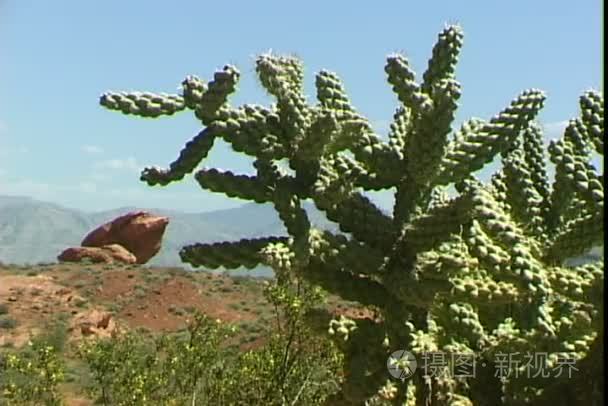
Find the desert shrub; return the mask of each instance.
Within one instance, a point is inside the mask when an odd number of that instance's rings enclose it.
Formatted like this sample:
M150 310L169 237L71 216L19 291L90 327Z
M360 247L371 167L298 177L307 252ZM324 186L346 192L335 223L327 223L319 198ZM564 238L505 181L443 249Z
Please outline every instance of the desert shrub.
M197 309L195 306L189 305L183 308L185 312L189 313L190 314L194 313L198 310Z
M323 294L319 289L313 288L299 280L295 280L288 283L284 281L280 284L275 282L267 285L264 294L267 299L274 307L275 325L266 344L257 350L247 351L239 358L233 373L238 384L238 400L243 403L276 405L295 404L324 404L328 397L339 390L341 380L342 356L330 341L314 333L306 323L307 316L323 301Z
M63 404L58 390L59 384L63 381L65 368L63 363L54 348L39 342L31 342L25 350L13 351L5 355L0 364L0 404L7 405L55 406Z
M139 405L152 400L152 394L159 390L162 384L153 373L156 362L155 353L148 342L141 335L134 332L127 332L108 339L100 339L82 343L78 348L78 354L88 365L93 383L90 387L86 388L90 395L94 396L99 403L105 405Z
M135 297L140 299L146 296L147 295L147 291L145 287L138 286L134 289L134 293Z
M0 315L8 314L9 310L9 308L7 304L0 304Z
M83 281L78 281L72 286L75 288L80 289L86 286L86 283Z
M88 390L102 405L133 405L156 404L160 405L259 404L320 404L330 394L338 389L341 360L330 341L315 336L304 324L306 313L318 299L320 291L300 286L289 289L270 284L266 290L266 296L275 307L275 330L260 348L241 352L233 345L227 345L236 332L236 328L211 319L196 310L186 330L154 338L135 332L120 333L109 339L98 339L80 344L78 351L79 357L87 363L93 381ZM256 337L247 337L250 343Z
M0 318L0 329L5 329L7 330L15 328L18 324L17 320L12 318L6 317L2 317L4 318Z
M30 341L38 347L35 348L42 347L50 347L58 354L62 353L65 349L68 336L68 319L63 315L66 313L60 313L54 320L46 324L42 334L40 334Z
M74 305L79 308L84 308L88 307L89 302L85 299L84 299L79 298L74 301Z
M211 404L206 400L219 398L223 390L222 379L218 376L224 368L227 352L219 350L219 346L227 337L229 329L197 312L194 320L189 326L187 334L164 335L156 339L147 338L140 332L121 333L109 339L100 339L82 344L79 348L79 354L88 364L94 383L88 390L103 405L187 404Z

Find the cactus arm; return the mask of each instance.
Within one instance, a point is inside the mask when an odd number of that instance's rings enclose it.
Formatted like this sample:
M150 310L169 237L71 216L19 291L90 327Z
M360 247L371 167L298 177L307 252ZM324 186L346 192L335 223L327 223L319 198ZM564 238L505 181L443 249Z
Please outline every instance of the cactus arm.
M221 137L231 144L234 150L255 156L257 154L264 155L264 139L267 141L272 140L272 133L265 133L259 129L271 113L256 106L251 106L240 111L225 112L229 118L225 121L221 120L214 121L190 141L186 145L182 150L179 157L171 164L169 169L146 168L142 174L140 179L151 185L161 184L166 185L171 182L183 179L186 174L191 173L202 160L207 156L213 145L216 138ZM282 151L275 149L271 151L282 156Z
M591 211L603 211L604 203L604 188L599 176L596 175L596 171L593 165L576 160L572 165L564 165L565 174L580 198L586 202L587 209Z
M419 114L430 109L432 105L432 99L425 93L422 90L415 80L415 73L410 67L407 58L399 54L393 54L388 57L385 67L388 82L397 96L403 107L411 109L414 114Z
M503 158L503 171L505 175L506 195L505 203L509 205L513 215L513 219L523 224L527 223L526 231L531 235L538 237L542 236L544 232L543 199L534 186L535 184L532 174L528 169L526 163L523 150L519 148L512 151L507 157Z
M478 350L483 346L487 333L483 326L476 309L469 303L460 303L456 302L448 305L446 311L439 313L437 321L450 336L455 337L459 337L459 341L464 344L469 348Z
M552 286L554 285L555 293L567 297L580 302L584 302L590 298L598 298L598 287L601 292L604 277L602 260L597 262L579 266L573 268L555 267L549 274ZM601 301L600 299L597 304L599 305Z
M477 150L482 149L480 145L475 144L483 140L479 135L484 129L488 127L488 123L481 119L475 117L465 121L455 133L452 141L447 144L445 155L441 162L438 176L435 181L435 185L447 185L453 182L449 175L449 167L456 165L456 161L469 159L467 154L474 154ZM461 179L461 177L457 177L454 183Z
M433 182L437 167L441 162L445 152L452 123L458 106L457 102L461 95L460 84L452 79L443 79L436 84L433 90L433 108L423 112L418 120L414 121L411 135L407 139L407 148L408 174L418 185L426 185Z
M326 155L320 162L319 169L316 180L313 186L313 195L322 196L325 206L332 206L343 201L353 193L354 183L357 179L359 174L366 173L365 169L350 157L342 155Z
M379 209L366 197L358 193L353 193L351 196L336 204L331 204L321 196L314 196L314 200L316 207L320 210L325 212L329 220L338 223L341 231L346 233L350 233L358 240L364 242L371 247L380 250L386 250L388 244L395 238L396 230L390 218Z
M209 169L201 169L195 174L195 178L201 187L207 190L218 193L222 193L229 197L254 201L257 203L264 203L272 201L272 192L270 187L260 182L258 178L254 176L242 175L236 175L230 171L221 171L214 168Z
M207 244L194 244L183 247L179 254L182 261L196 267L204 267L212 269L216 269L222 267L229 269L235 269L242 266L248 269L252 269L259 265L264 264L264 258L261 253L262 249L270 244L283 243L287 242L287 237L263 237L265 238L244 239L234 242L226 242Z
M605 135L604 132L604 102L603 97L599 92L593 91L587 91L580 97L579 102L581 110L582 121L587 131L584 133L593 145L597 153L603 156L604 152L603 148Z
M260 56L256 61L256 71L263 87L276 98L279 118L283 130L280 141L285 147L290 149L290 157L294 157L297 146L306 136L306 129L309 123L311 112L302 93L302 85L301 68L293 58L282 58L267 54Z
M323 109L332 109L335 113L335 117L339 124L340 130L329 145L330 151L335 153L346 146L352 151L356 159L364 165L372 175L366 180L375 190L391 187L398 180L393 176L389 177L385 175L399 173L398 169L401 165L401 159L398 152L385 143L375 134L368 121L356 112L351 105L340 80L336 74L328 71L322 71L317 75L316 84L319 103Z
M171 164L169 169L162 169L154 167L145 168L142 172L140 179L151 186L159 184L163 186L175 181L181 180L186 174L191 173L202 160L207 156L213 145L218 133L218 129L213 125L204 129L200 132L190 141L186 145L182 150L179 157Z
M480 266L493 276L497 276L503 279L507 273L506 271L509 266L510 257L507 248L493 240L485 231L478 220L474 220L471 224L469 228L465 228L463 235L465 238L471 255L479 261Z
M324 154L327 145L331 143L339 131L339 126L338 121L334 112L327 108L323 107L314 111L310 126L307 131L306 136L302 141L298 147L298 159L307 163L311 161L317 160Z
M478 276L474 278L455 278L451 281L453 285L453 300L458 300L470 302L491 304L491 306L502 305L506 305L522 299L517 286L513 283L501 281L497 281L492 278L485 276Z
M300 199L290 190L291 182L287 179L283 179L278 182L274 192L273 200L274 206L288 233L294 238L296 242L303 242L306 246L311 226L307 213L301 206Z
M208 85L202 79L195 75L189 75L181 82L182 92L182 96L184 100L186 107L192 110L195 110L202 100L203 95L208 89Z
M572 156L573 150L569 148L564 139L557 141L551 141L548 148L550 159L555 165L555 174L549 203L550 205L547 220L547 225L550 230L558 228L561 224L564 213L573 201L575 194L571 183L569 180L564 167L568 161L575 161Z
M321 70L316 76L315 83L319 105L331 111L334 111L338 114L343 114L346 112L354 112L354 111L349 98L340 79L336 73L326 70Z
M343 269L355 275L366 275L370 276L376 274L380 270L384 257L381 253L354 239L349 239L343 235L336 235L328 231L321 232L317 231L310 235L311 255L326 263L330 266L337 269Z
M603 212L596 212L592 214L587 214L571 221L565 225L564 229L557 234L553 239L548 242L545 257L546 261L553 264L560 264L566 259L581 255L591 248L595 246L603 243L604 223L604 216Z
M569 121L564 133L563 140L570 144L571 148L573 148L576 155L580 157L580 159L587 161L591 159L591 144L588 138L587 129L580 118L576 118Z
M470 196L464 195L451 200L445 204L437 205L424 214L417 216L413 218L405 231L402 243L415 253L426 251L432 249L455 233L459 233L464 225L470 220L470 212L473 207Z
M290 89L297 93L303 93L303 65L298 59L291 57L284 57L266 53L259 56L256 61L256 71L263 87L272 95L277 98L283 97L286 89Z
M407 136L410 130L412 117L411 116L411 111L403 106L399 106L393 115L393 120L389 127L389 132L388 136L389 140L389 146L394 150L402 164L402 170L405 171L407 167L405 159L405 155L407 139Z
M423 75L423 80L421 86L421 90L429 95L433 95L434 88L441 80L453 78L455 74L455 67L458 61L458 57L463 44L463 31L459 26L453 25L447 27L439 34L438 39L432 50L432 56L429 61L427 69Z
M526 167L529 172L533 187L540 196L542 200L541 206L541 210L545 225L545 227L549 211L550 192L549 182L546 170L546 156L544 144L542 128L535 122L531 122L523 133L523 140L522 144L524 151L524 156Z
M237 110L228 111L224 114L228 118L223 121L217 121L212 124L222 127L221 135L224 140L229 143L234 151L241 152L253 157L260 157L280 159L288 156L288 149L279 142L281 132L278 115L274 112L257 105L247 105Z
M541 251L541 246L534 238L527 237L520 224L514 221L509 213L501 203L496 201L492 194L485 188L483 189L478 189L478 193L474 198L475 208L474 206L472 217L479 221L480 224L489 236L506 249L514 246L514 244L524 241L529 245L534 256L539 258Z
M450 132L461 91L459 83L454 80L454 70L462 43L462 32L456 25L446 28L439 36L427 69L423 75L423 82L419 88L421 92L429 97L431 103L425 103L423 109L419 103L413 109L416 119L414 120L412 132L406 142L408 167L408 173L411 179L421 186L432 181L437 168L444 154L447 142L447 137ZM407 75L413 79L413 74Z
M585 157L581 155L572 142L563 139L557 142L552 142L549 147L552 161L556 164L556 172L551 199L551 206L549 224L555 228L560 224L565 211L575 198L579 198L586 202L587 208L592 211L599 210L603 210L603 185L593 166L586 161Z
M381 140L371 129L368 125L355 121L350 121L343 124L345 131L353 131L359 135L350 137L353 141L350 149L358 161L363 163L369 174L368 180L376 179L370 185L372 190L385 189L397 185L400 178L402 163L397 152L389 145Z
M348 301L354 301L367 306L377 307L384 308L395 301L382 284L370 278L360 275L354 275L347 271L334 269L313 257L310 257L310 267L298 273L307 280L318 285L325 290L339 296Z
M226 115L228 108L227 104L228 96L236 90L236 85L240 77L240 72L234 67L230 65L225 65L222 70L214 72L214 79L208 82L206 89L202 88L198 85L199 90L202 94L195 104L193 99L190 100L191 105L195 105L195 116L201 121L203 125L208 126L214 121L218 119L227 118Z
M106 92L99 99L100 104L110 110L115 110L127 115L134 115L146 118L154 118L165 115L169 116L185 109L186 105L184 99L178 95L172 95L164 93L159 94L155 94L147 92Z
M436 182L437 185L446 185L450 183L456 183L463 179L470 173L479 170L486 164L492 161L496 154L506 152L513 144L522 129L526 128L529 122L537 115L543 104L545 97L541 91L534 89L523 92L513 101L510 106L492 119L478 130L467 134L466 138L457 141L449 147L447 152L442 161L442 168L439 172Z

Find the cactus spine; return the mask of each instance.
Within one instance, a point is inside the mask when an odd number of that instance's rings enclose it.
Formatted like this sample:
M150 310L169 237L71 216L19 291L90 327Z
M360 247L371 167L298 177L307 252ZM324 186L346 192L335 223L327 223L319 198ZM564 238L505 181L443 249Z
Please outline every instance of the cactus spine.
M210 152L217 137L229 143L235 151L254 157L254 177L211 168L197 169L194 176L203 189L260 203L273 203L289 235L185 246L180 253L182 260L198 267L252 268L262 263L273 267L278 278L302 278L348 300L354 300L377 311L377 319L333 320L327 313L316 318L339 339L347 359L343 396L356 403L375 397L413 405L432 398L433 404L534 404L550 381L509 377L418 377L405 383L387 381L386 359L394 351L401 348L419 355L431 351L475 355L477 362L492 365L500 354L543 351L548 354L544 368L555 368L561 356L583 359L602 327L600 314L603 298L603 262L568 268L563 261L604 241L603 176L590 162L592 152L603 155L603 95L591 90L580 96L581 116L571 121L562 139L551 143L548 155L557 168L554 181L547 177L541 126L534 121L546 98L541 90L524 90L503 110L487 121L473 118L453 132L452 125L461 90L454 73L463 39L461 27L448 25L440 34L420 84L404 55L389 55L385 67L387 79L399 101L387 142L375 133L368 120L353 107L337 74L323 70L316 75L317 104L309 105L303 92L303 65L295 58L264 54L256 60L256 71L263 86L277 101L271 106L245 105L234 109L227 98L236 89L239 73L234 66L225 66L209 83L191 75L182 82L183 92L178 95L106 93L99 100L105 108L144 117L157 117L191 109L204 126L167 169L145 168L140 179L151 185L167 185L193 172ZM317 229L310 222L301 202L310 198L328 219L339 224L341 234ZM375 207L364 191L395 189L395 202L391 215ZM471 175L500 155L503 167L484 185ZM451 197L442 191L454 185L458 193ZM278 163L287 160L292 173L285 172ZM499 394L487 393L494 384Z

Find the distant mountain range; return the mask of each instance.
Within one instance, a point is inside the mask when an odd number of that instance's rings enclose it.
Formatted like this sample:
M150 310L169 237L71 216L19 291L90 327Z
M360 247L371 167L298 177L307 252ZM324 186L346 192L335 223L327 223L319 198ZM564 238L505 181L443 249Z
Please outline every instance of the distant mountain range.
M100 225L130 211L145 210L155 214L169 217L169 224L164 234L161 251L147 264L152 266L181 267L191 269L188 264L182 263L178 253L183 246L199 242L205 243L273 235L286 235L286 230L271 204L247 204L237 208L213 211L194 214L162 209L127 207L99 212L89 212L63 207L59 205L26 197L0 196L0 263L21 265L56 262L58 254L68 247L79 246L85 235ZM304 206L312 223L319 228L337 231L337 224L328 221L322 213L316 209L311 202ZM576 263L592 261L603 255L603 249L599 246L586 255L572 261ZM269 275L273 272L264 266L248 272L254 275Z

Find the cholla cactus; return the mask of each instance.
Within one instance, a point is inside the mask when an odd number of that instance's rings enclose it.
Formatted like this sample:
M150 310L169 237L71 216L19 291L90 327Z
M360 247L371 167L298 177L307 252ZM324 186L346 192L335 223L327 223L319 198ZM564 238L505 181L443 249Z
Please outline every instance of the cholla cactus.
M235 109L228 104L228 95L235 90L239 72L228 65L208 83L191 75L183 81L183 95L106 94L101 97L103 107L149 118L191 109L205 128L188 143L168 169L146 168L140 178L150 185L167 185L194 171L211 150L215 139L222 138L236 151L254 157L255 177L211 168L198 169L194 176L203 189L247 200L273 204L290 235L186 246L179 252L183 261L198 267L252 268L262 263L274 267L278 277L300 277L335 294L373 308L380 315L377 320L362 319L348 329L348 340L337 337L346 355L344 394L356 403L375 396L387 382L386 360L392 352L401 348L420 356L430 351L474 355L477 364L496 366L504 354L546 353L540 368L558 368L561 356L576 361L586 355L601 326L603 262L574 267L565 266L564 261L604 241L603 177L591 163L592 152L603 155L603 96L591 90L580 97L581 116L571 121L562 139L549 145L550 160L556 165L555 180L548 179L541 127L534 121L546 98L538 89L524 90L502 111L488 121L474 117L453 133L452 125L461 89L453 74L464 35L458 26L448 26L441 32L420 84L404 55L389 55L385 68L388 80L399 101L387 141L376 134L368 121L351 104L338 75L325 70L316 75L317 104L309 105L303 93L303 66L298 59L265 54L256 59L256 71L263 86L277 101L270 108L249 104ZM552 380L522 377L520 365L510 365L507 376L450 376L418 378L398 385L398 394L391 390L392 401L413 404L425 398L435 404L533 404ZM314 228L301 203L308 198L332 221L338 223L342 234ZM394 189L395 201L392 214L384 213L367 198L363 191ZM484 185L471 174L500 156L502 168ZM458 193L450 198L444 191L452 185ZM280 161L288 162L291 173L281 170Z

